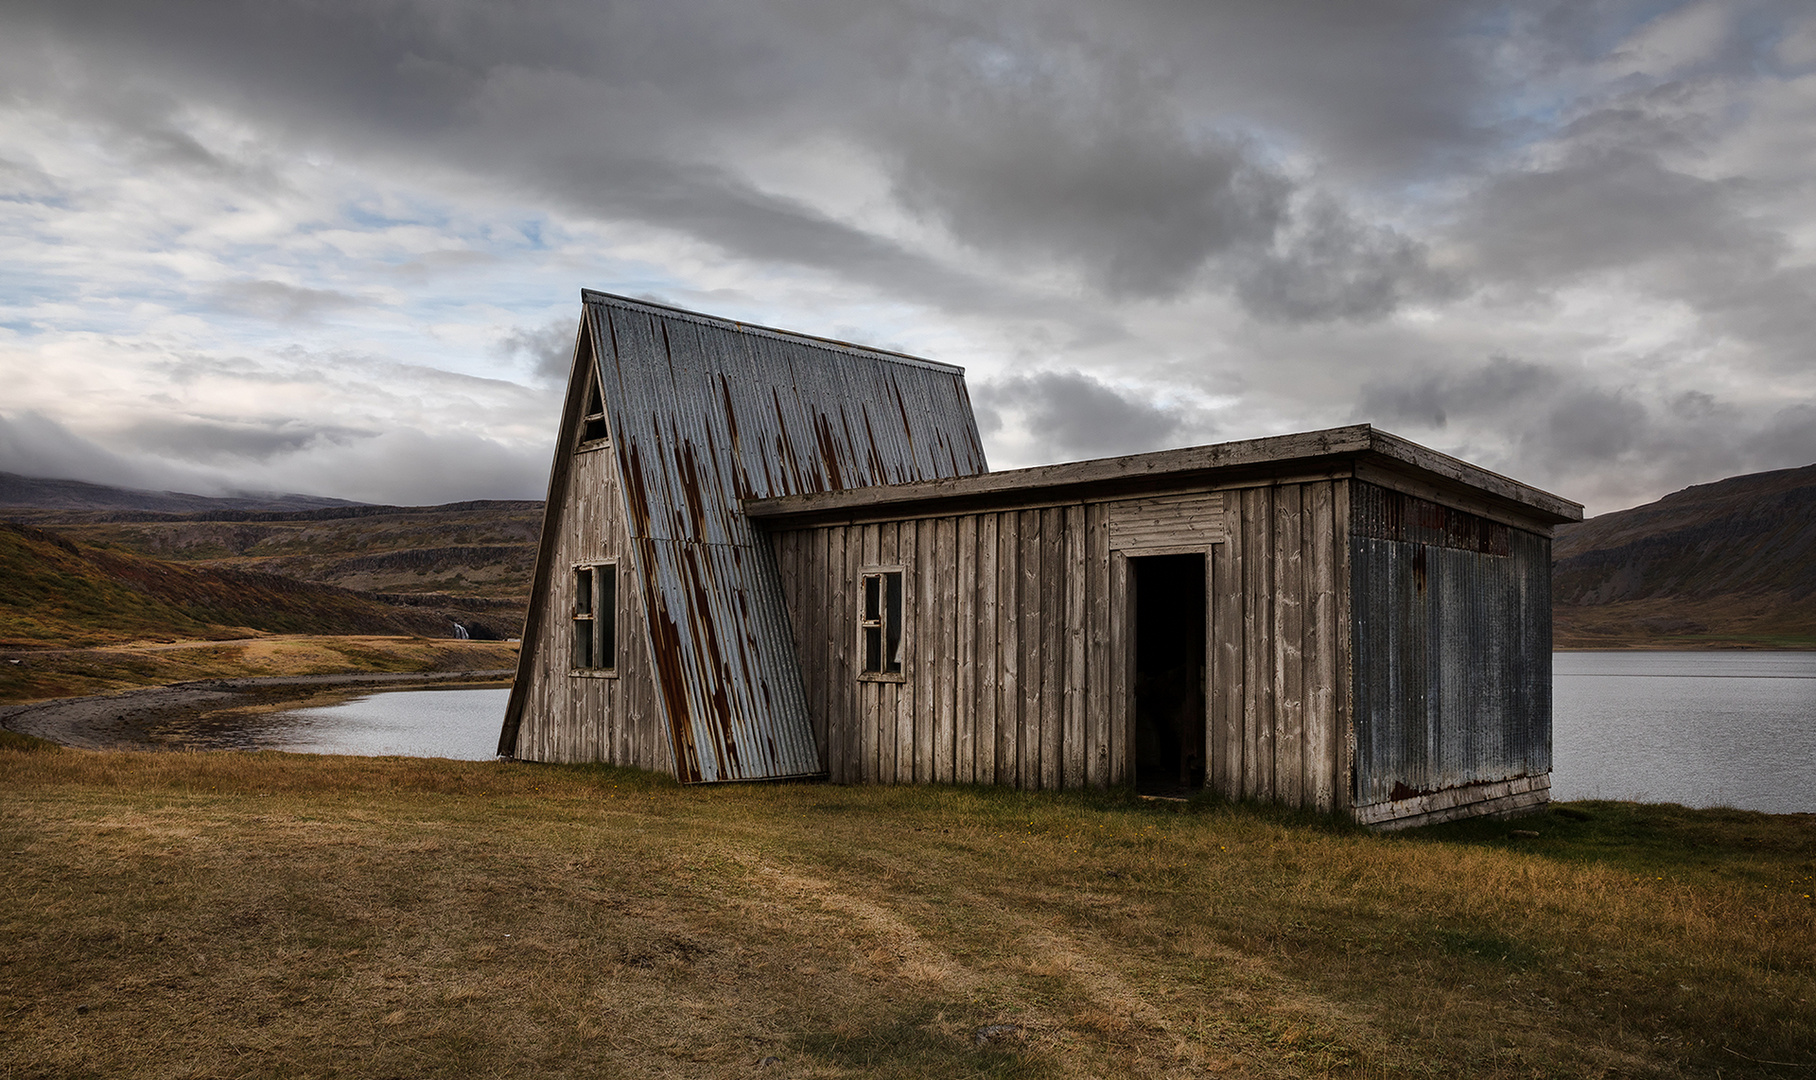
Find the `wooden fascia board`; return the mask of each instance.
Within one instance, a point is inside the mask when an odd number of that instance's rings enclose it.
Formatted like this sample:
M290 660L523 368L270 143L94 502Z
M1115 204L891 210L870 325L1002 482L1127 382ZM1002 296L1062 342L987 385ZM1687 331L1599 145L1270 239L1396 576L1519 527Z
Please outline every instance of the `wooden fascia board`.
M809 527L857 525L964 514L1030 510L1077 505L1107 503L1132 499L1351 478L1354 468L1348 461L1324 459L1293 463L1294 469L1235 467L1214 473L1181 473L1138 480L1067 485L926 499L884 502L850 509L800 510L781 515L750 515L754 527L767 532Z
M1512 505L1517 512L1548 525L1583 520L1582 505L1385 432L1373 431L1370 455L1409 466L1427 479L1435 479L1439 487L1450 487L1466 493L1486 493Z
M1243 486L1247 483L1289 482L1284 477L1304 473L1337 476L1363 462L1374 462L1387 469L1427 479L1433 487L1515 519L1524 528L1546 529L1558 522L1581 520L1582 506L1363 424L1322 431L939 480L747 501L742 505L750 521L771 528L850 521L863 521L1142 495L1197 486Z
M979 474L972 476L746 501L745 514L754 519L776 518L801 513L850 512L888 505L892 514L911 504L945 504L973 498L993 503L1020 494L1049 500L1063 493L1069 498L1095 490L1127 490L1136 493L1188 483L1204 474L1218 473L1239 467L1300 459L1337 456L1368 449L1366 425L1317 432Z
M589 321L583 316L576 334L574 353L550 475L530 600L520 641L518 664L507 705L498 748L499 756L514 757L538 639L535 631L549 600L551 565L564 507L562 497L566 490L575 442L585 405L586 364L597 364L597 352L590 338Z

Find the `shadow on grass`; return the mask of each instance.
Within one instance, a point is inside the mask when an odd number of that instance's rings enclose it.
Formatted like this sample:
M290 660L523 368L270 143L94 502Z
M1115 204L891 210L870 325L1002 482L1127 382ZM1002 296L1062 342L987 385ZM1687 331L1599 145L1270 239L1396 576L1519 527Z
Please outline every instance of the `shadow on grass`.
M1513 820L1476 819L1450 822L1407 831L1402 836L1413 842L1457 843L1520 851L1558 860L1608 865L1636 873L1677 874L1687 870L1748 874L1751 870L1816 860L1816 814L1775 815L1729 808L1694 809L1675 804L1610 801L1583 801L1553 804L1543 813Z
M824 1032L799 1037L794 1041L799 1050L831 1065L877 1078L938 1076L1037 1080L1057 1075L1050 1063L1027 1053L1020 1043L1021 1029L1012 1024L949 1024L931 1008L910 1014L900 1015L859 1032Z

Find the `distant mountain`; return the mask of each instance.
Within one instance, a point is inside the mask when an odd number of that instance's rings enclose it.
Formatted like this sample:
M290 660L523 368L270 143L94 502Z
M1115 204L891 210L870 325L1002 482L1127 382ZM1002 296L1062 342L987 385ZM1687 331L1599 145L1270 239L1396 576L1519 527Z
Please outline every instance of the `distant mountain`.
M157 492L115 487L71 480L32 478L0 471L0 516L16 518L16 510L85 511L136 511L170 513L192 513L218 511L302 511L362 505L344 500L301 495L244 495L228 497L212 497L173 492Z
M1816 464L1808 467L1740 476L1684 489L1652 503L1558 528L1554 548L1554 626L1558 647L1637 646L1716 647L1734 645L1816 648Z

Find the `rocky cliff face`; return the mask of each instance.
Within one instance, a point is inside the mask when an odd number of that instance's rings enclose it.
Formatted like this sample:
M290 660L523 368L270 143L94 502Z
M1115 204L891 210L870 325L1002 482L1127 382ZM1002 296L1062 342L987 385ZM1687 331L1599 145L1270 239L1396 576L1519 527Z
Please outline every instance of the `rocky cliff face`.
M1688 488L1646 505L1559 527L1554 548L1554 612L1558 647L1637 646L1680 647L1741 646L1816 647L1816 470L1816 466L1742 476Z

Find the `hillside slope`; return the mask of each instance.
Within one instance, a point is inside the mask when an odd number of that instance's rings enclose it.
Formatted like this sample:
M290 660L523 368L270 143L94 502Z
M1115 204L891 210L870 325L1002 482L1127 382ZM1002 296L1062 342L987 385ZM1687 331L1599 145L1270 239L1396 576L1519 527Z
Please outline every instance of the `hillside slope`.
M256 572L355 591L387 604L463 611L460 620L476 638L509 638L520 633L528 599L543 510L542 501L476 501L421 507L373 505L297 496L226 498L135 491L70 481L36 480L0 473L0 518L42 528L89 547L129 552L211 570Z
M1554 551L1554 619L1558 647L1755 645L1816 648L1816 465L1748 475L1685 489L1652 503L1558 528Z
M441 638L454 637L452 621L459 614L437 608L394 605L338 588L252 571L186 566L125 552L93 549L29 526L0 521L0 648L69 648L132 640L213 639L242 636L251 631L293 634L409 634Z
M252 511L290 511L361 505L344 500L302 495L250 495L226 497L212 497L165 491L159 492L122 488L71 480L34 478L0 471L0 508L22 508L66 511L75 510L152 511L176 513L227 510Z

